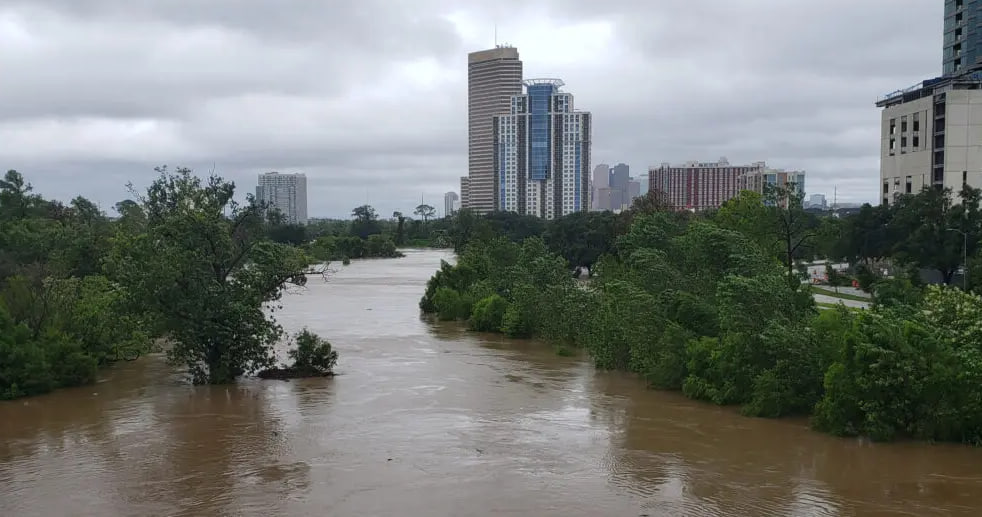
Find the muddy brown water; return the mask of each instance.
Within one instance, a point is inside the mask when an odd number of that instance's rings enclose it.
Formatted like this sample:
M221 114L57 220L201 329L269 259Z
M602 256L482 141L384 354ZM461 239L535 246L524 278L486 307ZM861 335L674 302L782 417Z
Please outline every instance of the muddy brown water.
M572 516L913 516L982 515L982 449L914 443L882 444L826 436L809 430L804 421L754 419L668 393L648 390L632 376L595 371L585 357L559 357L545 344L471 333L453 324L435 324L420 318L416 304L426 281L447 253L421 250L402 259L355 262L327 282L313 276L304 292L288 295L280 319L291 330L305 325L331 340L340 352L339 377L288 382L247 379L232 387L190 387L157 356L111 368L97 385L0 404L0 516L293 515L344 516L481 516L485 515Z

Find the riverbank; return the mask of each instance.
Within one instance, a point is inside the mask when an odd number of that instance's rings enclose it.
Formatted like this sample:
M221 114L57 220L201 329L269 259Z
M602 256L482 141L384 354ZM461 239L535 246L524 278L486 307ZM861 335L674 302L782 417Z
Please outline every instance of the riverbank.
M415 305L429 276L450 253L419 250L397 260L355 261L326 283L314 281L284 297L280 320L291 333L307 326L343 351L337 377L274 382L246 378L230 386L190 386L157 354L104 371L97 384L0 405L0 516L13 517L44 515L397 515L409 517L477 517L495 513L538 516L649 515L755 516L848 515L859 517L913 513L925 517L974 516L982 504L982 484L977 475L982 449L917 443L874 444L812 432L801 420L754 419L673 393L650 390L636 376L596 370L585 357L558 357L548 343L466 331L461 325L422 319Z

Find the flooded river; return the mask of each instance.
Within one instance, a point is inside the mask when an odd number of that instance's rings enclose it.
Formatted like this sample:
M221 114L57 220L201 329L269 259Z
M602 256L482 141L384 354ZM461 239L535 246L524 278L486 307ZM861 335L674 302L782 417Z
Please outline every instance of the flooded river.
M871 444L857 439L838 439L809 431L803 421L754 419L668 393L650 391L630 375L596 372L585 357L558 357L545 344L470 333L453 324L434 324L421 319L416 306L427 280L446 253L413 251L405 259L355 262L327 282L313 276L304 291L286 296L280 321L292 331L306 326L331 340L340 353L339 377L286 382L249 379L230 387L188 387L156 356L115 367L97 385L0 404L0 516L298 515L337 516L788 516L982 515L982 449L921 444Z

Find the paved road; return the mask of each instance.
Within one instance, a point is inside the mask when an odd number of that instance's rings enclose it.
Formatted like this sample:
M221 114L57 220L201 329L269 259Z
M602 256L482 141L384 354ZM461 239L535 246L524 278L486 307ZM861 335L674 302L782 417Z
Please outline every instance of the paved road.
M864 302L837 298L821 294L813 294L814 298L816 302L821 303L835 304L840 303L844 304L846 307L857 308L869 308L870 302Z

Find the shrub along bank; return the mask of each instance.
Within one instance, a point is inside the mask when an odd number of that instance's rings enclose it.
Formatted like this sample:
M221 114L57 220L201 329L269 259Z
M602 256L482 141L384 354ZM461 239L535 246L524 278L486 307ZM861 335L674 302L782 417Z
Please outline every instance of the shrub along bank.
M982 298L951 288L933 287L922 290L900 280L879 283L873 310L858 312L839 309L817 311L808 288L787 277L787 268L748 233L725 228L710 218L692 218L663 211L637 215L626 233L617 239L614 252L601 259L588 289L576 284L564 259L550 252L538 237L517 244L503 238L476 240L466 246L455 265L444 263L429 282L419 307L445 320L466 320L474 330L500 332L516 337L541 337L563 346L585 347L598 367L636 372L657 388L679 390L691 398L723 405L740 405L746 415L770 417L810 414L815 428L838 435L865 435L882 440L906 437L977 444L982 442Z

